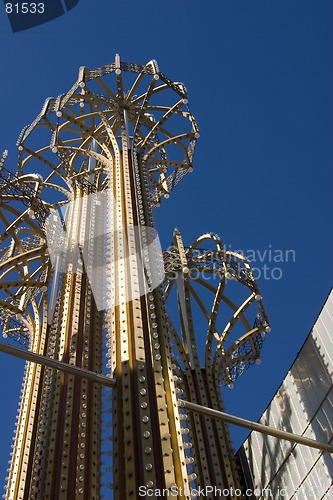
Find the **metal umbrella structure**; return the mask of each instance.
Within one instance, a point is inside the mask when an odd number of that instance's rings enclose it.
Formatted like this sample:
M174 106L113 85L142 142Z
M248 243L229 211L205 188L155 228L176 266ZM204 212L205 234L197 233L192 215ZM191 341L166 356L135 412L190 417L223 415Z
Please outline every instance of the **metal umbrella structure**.
M176 229L172 246L162 254L151 213L191 169L195 144L199 134L197 124L188 107L186 87L167 79L154 60L144 65L122 63L117 55L114 63L94 70L81 67L77 81L67 93L46 101L40 114L21 134L18 143L19 154L17 172L13 174L1 163L0 186L1 222L0 279L0 317L4 336L18 340L28 348L25 355L18 349L15 353L27 359L5 499L131 499L160 492L182 499L195 497L197 488L212 487L231 490L241 486L227 426L223 421L189 410L190 403L223 412L221 385L232 385L235 379L250 364L259 360L261 345L269 326L260 294L249 265L243 256L225 250L219 238L213 234L204 235L188 247L184 246L180 233Z

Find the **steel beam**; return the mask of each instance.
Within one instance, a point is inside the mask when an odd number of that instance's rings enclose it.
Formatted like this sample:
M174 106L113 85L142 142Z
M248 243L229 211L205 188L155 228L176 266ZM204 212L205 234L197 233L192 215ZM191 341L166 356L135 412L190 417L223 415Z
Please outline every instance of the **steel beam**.
M16 347L0 342L0 351L10 355L15 356L28 361L63 371L72 375L81 377L103 386L114 387L115 381L108 377L72 365L41 355Z
M205 407L185 400L180 400L180 406L196 413L202 414L210 417L253 430L261 433L307 446L331 453L333 453L333 446L302 436L285 431L272 428L268 426L237 417L224 412Z

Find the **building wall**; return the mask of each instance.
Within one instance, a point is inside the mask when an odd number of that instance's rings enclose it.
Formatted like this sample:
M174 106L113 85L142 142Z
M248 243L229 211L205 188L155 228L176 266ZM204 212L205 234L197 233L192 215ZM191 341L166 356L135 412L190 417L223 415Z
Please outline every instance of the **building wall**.
M333 385L332 381L333 365L333 290L329 296L313 328L291 368L273 399L259 421L261 423L276 428L305 436L323 442L333 444ZM297 445L255 432L252 432L239 452L239 456L246 478L247 486L256 492L248 498L307 500L333 499L333 455L301 445Z

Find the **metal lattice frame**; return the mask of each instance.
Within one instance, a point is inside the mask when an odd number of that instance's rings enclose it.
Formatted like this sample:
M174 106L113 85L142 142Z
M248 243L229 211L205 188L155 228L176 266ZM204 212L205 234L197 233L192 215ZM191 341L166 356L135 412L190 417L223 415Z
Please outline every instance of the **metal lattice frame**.
M170 325L175 355L174 362L178 369L178 388L181 398L203 406L223 411L221 384L228 384L231 388L235 379L249 364L259 360L262 342L266 333L270 328L263 306L258 287L252 275L250 266L243 256L233 252L225 250L221 241L215 234L206 234L197 239L189 248L185 248L179 231L175 229L173 246L164 255L166 274L165 295L168 303L175 288L179 312L178 325L170 319ZM199 473L198 485L216 484L221 488L227 484L230 489L238 483L238 474L232 451L232 447L228 430L225 424L208 418L203 419L199 414L191 414L188 424L190 442L194 442L196 467ZM236 290L236 297L242 302L238 304L229 296L234 284L243 289L243 294ZM204 369L199 358L200 344L204 340L205 345ZM201 331L201 340L194 332ZM220 325L219 318L221 314L224 322ZM201 313L203 321L199 321ZM200 327L195 327L197 321Z
M151 484L163 487L178 485L182 492L190 480L180 424L177 398L175 394L162 290L152 290L149 280L159 256L151 255L143 270L134 257L142 254L147 229L153 226L151 212L192 167L192 159L198 131L195 121L188 109L186 91L182 84L173 83L162 74L153 60L145 66L127 65L116 58L115 64L93 71L81 67L78 81L67 94L47 100L36 120L22 131L18 144L19 154L17 175L3 171L3 184L8 192L24 192L24 217L33 228L33 234L42 234L44 246L34 249L45 271L42 294L48 314L44 312L42 329L36 337L46 340L38 353L99 373L107 370L101 366L103 342L107 350L104 361L116 382L112 400L114 455L113 478L116 498L130 498L141 484ZM38 377L26 375L7 491L8 497L23 498L79 497L100 498L101 391L88 380L78 380L70 374L39 367ZM80 272L67 260L60 279L56 267L51 277L51 266L45 244L49 215L54 216L70 202L74 202L67 211L66 224L69 229L69 248L89 234L88 260L105 250L93 244L97 229L106 226L110 235L105 249L111 261L118 257L116 269L110 269L108 294L117 293L121 304L111 307L106 318L97 311L84 267ZM112 193L107 220L100 216L97 203L88 201L85 194ZM25 316L41 284L35 280L26 280L20 289L29 299L21 309ZM144 296L131 300L129 294L147 275L148 283ZM128 253L132 256L126 269L120 257ZM141 452L136 453L137 434L142 439ZM116 229L120 226L127 228L127 239ZM139 237L131 233L136 224L139 228ZM19 468L23 455L27 457L25 467ZM87 399L91 404L89 422L87 415ZM126 72L135 77L130 84ZM44 287L49 287L48 304ZM26 440L27 425L32 431ZM28 371L36 365L28 363ZM16 272L23 263L19 260ZM104 482L104 489L112 485ZM107 77L112 85L105 83Z
M171 191L188 171L192 171L192 162L196 140L199 136L197 125L187 106L187 95L185 87L179 83L172 83L159 71L156 61L152 61L145 66L122 64L118 58L114 64L100 68L100 71L91 71L86 68L81 68L78 80L68 93L45 101L42 111L30 126L24 128L18 141L19 155L19 174L29 169L29 162L33 164L32 171L36 170L36 160L43 162L43 187L56 189L68 197L72 196L66 190L69 186L72 194L76 185L88 193L105 189L108 184L107 173L116 161L115 152L125 132L128 147L138 152L141 164L147 174L149 186L149 198L152 205L159 205L162 196L168 197ZM45 127L51 130L51 142L38 149L29 149L29 139L32 131ZM124 71L138 73L129 90L124 90L125 82ZM114 75L117 94L107 86L101 76ZM93 173L94 181L89 180L87 173L87 163L91 157L95 160L95 165ZM97 152L92 149L92 140L96 141ZM51 170L45 177L45 166ZM163 103L171 101L168 106Z
M111 438L104 429L102 436L101 388L93 384L91 377L81 379L72 373L27 363L6 498L100 498L103 489L113 488L115 499L134 498L140 485L163 489L179 486L178 498L189 498L188 486L236 487L239 481L228 431L224 423L196 415L189 417L179 405L178 396L183 390L188 400L217 409L222 409L220 381L230 384L247 365L257 359L265 331L270 328L248 263L240 256L224 250L217 236L207 234L185 250L179 232L175 233L174 246L165 255L165 269L169 283L166 288L153 286L153 279L163 267L155 248L146 254L149 231L153 226L152 211L192 167L194 149L199 133L195 120L188 109L186 88L181 84L172 82L160 71L155 60L144 66L122 63L117 55L114 63L96 70L80 69L78 80L67 93L46 101L40 114L20 135L17 173L12 175L1 163L0 184L3 229L0 254L1 282L0 315L4 333L29 344L33 352L87 371L112 376L115 385L107 412L112 412L113 450L112 484L101 481L101 455L104 441ZM117 299L104 314L98 310L89 277L89 269L96 258L115 263L104 271L97 268L96 276L107 283L106 295ZM194 297L208 324L205 369L201 369L196 349L191 301ZM201 279L195 280L213 296L209 309L188 278L194 269L219 277L217 287ZM173 286L172 273L177 285L180 316L179 333L165 313L165 304ZM60 214L67 233L67 248L73 260L64 254L62 238L50 240L48 231L50 218ZM249 293L239 307L225 292L226 280L232 278ZM221 302L233 312L223 332L217 328L216 319ZM245 332L227 347L236 323L243 324ZM253 324L246 319L247 313L254 304L259 305ZM99 209L101 193L107 198L107 218ZM57 247L58 264L51 263L50 254ZM214 243L211 250L199 250L203 242ZM109 234L105 241L98 239L102 230ZM73 262L77 245L81 257ZM175 345L177 354L171 354L170 343Z
M175 284L178 290L179 302L182 293L186 302L186 309L187 322L183 322L185 311L180 307L183 323L192 322L191 301L197 304L206 321L207 325L205 360L205 368L212 376L212 383L217 394L221 384L231 385L240 374L252 363L260 361L260 352L265 335L270 331L269 323L263 304L258 286L253 276L250 265L244 256L231 251L226 251L219 237L212 233L204 234L189 247L185 249L180 234L176 229L174 237L174 246L164 253L167 282L165 292L167 298ZM183 330L182 338L178 339L182 345L181 356L184 365L191 365L190 354L190 344L195 344L195 336L186 336ZM239 305L228 296L228 291L235 282L246 291L246 295ZM230 317L219 332L217 325L217 320L220 309L229 309ZM194 285L195 283L210 291L210 302L206 305ZM233 331L241 323L243 331L228 345L228 341L233 337ZM247 318L251 312L253 317ZM209 248L201 249L202 245ZM238 294L238 301L242 294ZM172 328L175 335L176 329Z
M7 171L4 165L7 154L5 151L0 162L0 216L1 232L0 239L1 243L0 258L0 320L4 336L13 337L23 344L28 345L39 334L38 323L41 311L45 305L45 293L47 289L49 274L49 270L45 236L38 221L31 218L31 205L38 191L40 183L38 176L30 176L21 179Z

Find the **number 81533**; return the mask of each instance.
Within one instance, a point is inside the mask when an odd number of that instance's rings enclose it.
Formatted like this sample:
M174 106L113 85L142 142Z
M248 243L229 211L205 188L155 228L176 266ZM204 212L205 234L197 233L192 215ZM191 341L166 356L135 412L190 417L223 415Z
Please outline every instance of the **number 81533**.
M10 3L6 3L5 5L6 13L9 14L28 14L26 13L35 14L43 14L45 11L45 4L43 3L35 3L26 2L22 3L14 3L16 4Z

